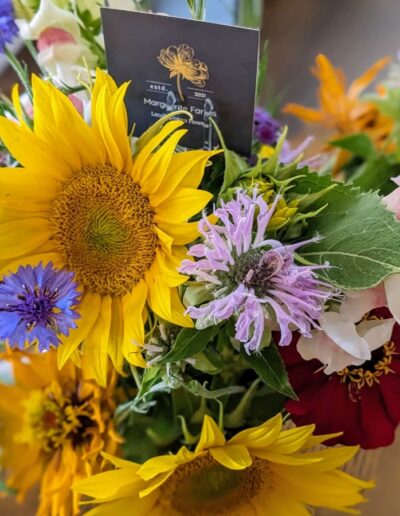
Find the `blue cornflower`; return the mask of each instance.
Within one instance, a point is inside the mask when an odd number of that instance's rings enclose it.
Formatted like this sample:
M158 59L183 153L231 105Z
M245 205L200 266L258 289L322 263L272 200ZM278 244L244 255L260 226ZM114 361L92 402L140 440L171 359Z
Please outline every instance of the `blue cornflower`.
M44 351L49 349L51 345L57 347L60 343L60 335L67 336L71 328L76 328L75 319L79 318L79 314L75 310L79 302L79 295L73 273L55 269L50 261L44 268L42 263L34 267L29 265L25 267L20 266L16 273L12 273L6 276L0 284L0 340L6 340L11 347L22 349L36 342L40 351Z
M0 0L0 52L4 52L4 48L7 43L11 43L18 33L18 28L15 22L14 17L14 13L13 6L11 0Z

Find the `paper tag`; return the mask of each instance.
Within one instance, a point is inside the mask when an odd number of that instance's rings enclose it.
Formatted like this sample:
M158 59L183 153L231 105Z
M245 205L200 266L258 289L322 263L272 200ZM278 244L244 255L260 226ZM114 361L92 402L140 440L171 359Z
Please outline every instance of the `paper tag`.
M184 109L193 116L188 125L188 133L181 142L185 147L210 149L218 144L218 139L210 120L212 116L223 133L227 146L240 154L249 155L251 150L259 45L259 31L255 30L171 17L157 14L125 11L103 8L102 15L108 66L108 70L118 84L127 81L132 81L127 93L126 101L130 123L135 125L135 135L139 136L152 124L167 113Z

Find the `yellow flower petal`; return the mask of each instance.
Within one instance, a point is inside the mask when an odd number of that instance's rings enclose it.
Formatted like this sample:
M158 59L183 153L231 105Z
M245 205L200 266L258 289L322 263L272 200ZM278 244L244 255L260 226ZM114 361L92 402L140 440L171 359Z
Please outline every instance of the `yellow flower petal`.
M315 429L315 425L308 425L283 431L275 442L269 447L269 451L280 454L283 453L287 454L294 453L300 450L308 440L312 434Z
M144 344L143 311L145 306L148 290L146 282L142 280L133 289L132 293L126 294L123 298L123 305L124 313L123 317L124 323L124 331L123 352L125 357L127 358L128 354L135 350L134 344Z
M204 191L185 187L177 190L163 202L158 206L154 221L158 222L158 218L169 220L176 222L183 222L189 219L194 215L201 211L213 197L211 193Z
M112 298L109 296L103 296L98 317L91 330L84 339L84 353L85 363L91 373L99 384L105 387L107 384L108 349L110 336L111 322L111 310Z
M169 166L177 145L182 137L187 133L186 129L174 131L168 138L151 156L147 161L141 172L141 183L143 192L149 196L151 204L155 206L153 194L158 194L161 190L160 186L164 179L168 171Z
M92 329L98 317L101 305L101 297L96 294L86 294L82 299L79 309L80 317L77 321L77 328L72 330L71 331L68 337L62 336L62 343L58 349L58 365L61 369L67 361Z
M229 442L230 445L237 444L241 444L246 446L250 449L257 448L266 448L276 441L280 434L282 427L282 417L280 413L275 416L261 425L257 427L250 428L237 433Z
M185 123L181 120L173 120L167 122L156 136L149 141L139 153L134 161L131 173L134 180L140 184L141 184L142 175L144 174L146 164L151 157L154 152L165 139L169 137L172 133Z
M122 345L124 337L124 306L121 297L113 297L111 307L111 324L108 351L110 357L114 367L120 374L123 372L123 345Z
M144 498L132 497L125 498L101 505L91 510L87 514L87 516L115 516L117 515L124 516L131 513L134 507L134 516L160 516L166 513L161 508L154 505L154 500L150 495Z
M32 202L36 202L39 208L43 203L49 202L60 190L60 183L47 174L42 170L38 172L30 170L26 170L17 168L0 168L0 203L10 201L23 201L28 199Z
M194 150L186 152L174 154L171 159L168 169L162 182L157 192L152 195L152 205L157 206L171 195L177 187L197 188L202 180L207 162L215 155L219 154L222 150L211 151L199 150Z
M125 460L105 452L102 452L102 456L108 461L118 468L125 468L129 469L133 471L137 471L140 467L140 464L137 464L131 461Z
M211 454L214 459L223 466L229 469L235 470L239 470L244 469L252 465L252 459L248 450L245 446L241 445L226 445L228 446L211 448L210 451Z
M324 119L323 114L316 109L308 108L298 104L293 103L289 103L285 105L282 111L286 114L290 114L295 116L306 122L317 123L321 123Z
M19 91L19 84L17 83L13 86L12 91L12 100L17 117L20 124L26 128L27 128L21 103Z
M348 94L350 98L354 99L358 97L367 87L375 78L380 71L390 63L391 59L388 55L376 62L367 70L359 77L353 81L349 88Z
M205 414L203 422L200 438L195 450L196 453L215 447L224 446L225 442L225 438L222 432L216 423L212 418Z
M311 465L312 471L326 471L334 469L342 466L353 458L359 449L359 446L343 446L337 447L326 448L321 451L311 452L307 453L307 458L320 458L321 460L317 465Z
M101 501L107 501L112 499L115 497L122 497L133 496L137 494L143 483L142 479L135 474L131 469L119 469L117 470L107 471L95 476L84 479L72 486L72 489L86 495L94 498L96 502Z
M11 259L15 257L23 255L32 251L47 241L50 237L52 232L47 220L42 218L32 218L23 219L11 222L7 222L0 225L0 260Z
M147 487L146 488L141 490L139 494L140 499L141 498L146 497L150 494L152 493L168 480L168 478L175 472L172 470L165 473L161 474L147 482Z
M23 128L16 123L3 117L0 117L0 139L14 157L17 160L24 166L33 168L36 170L44 169L50 178L60 179L66 175L68 176L70 172L67 164L58 159L57 154L53 154L48 147L47 142L41 139L29 131Z
M281 464L292 466L298 466L319 464L323 459L319 456L309 456L309 454L280 454L272 452L268 449L264 450L259 448L251 450L253 455L260 458L272 463Z
M172 223L166 220L159 218L158 221L158 225L160 229L173 239L173 243L176 245L186 245L194 241L199 235L198 226L198 222L182 223Z

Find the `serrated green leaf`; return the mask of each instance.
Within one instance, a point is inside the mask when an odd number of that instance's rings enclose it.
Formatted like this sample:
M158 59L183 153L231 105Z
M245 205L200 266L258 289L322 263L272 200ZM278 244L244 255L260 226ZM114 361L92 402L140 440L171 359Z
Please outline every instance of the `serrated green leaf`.
M347 150L355 155L363 158L368 159L375 155L376 151L372 141L365 133L360 133L347 136L330 142L331 145Z
M365 193L349 185L338 184L336 188L327 193L323 198L316 201L311 207L316 208L323 204L327 204L324 210L315 217L309 220L309 238L318 234L323 237L320 242L311 244L301 250L301 255L311 262L322 264L329 261L331 268L321 272L323 276L343 290L358 290L372 287L378 284L387 276L394 273L400 273L400 225L392 213L385 209L380 197L375 192ZM311 174L300 180L295 187L295 192L304 194L315 192L327 187L332 181L326 176L322 177L315 174Z
M389 156L382 156L384 155L378 156L362 164L351 178L352 184L366 192L373 190L379 191L380 194L386 195L392 191L395 187L395 184L390 179L397 176L400 174L400 163L391 163Z
M260 353L247 354L245 350L241 351L246 360L251 367L266 384L277 392L294 399L298 399L290 384L284 363L279 353L275 344L272 341L271 344Z
M194 328L185 328L181 330L176 339L173 347L169 353L164 356L162 360L158 362L158 365L170 362L177 362L183 360L203 351L209 343L219 331L219 326L212 326L202 330L198 330Z

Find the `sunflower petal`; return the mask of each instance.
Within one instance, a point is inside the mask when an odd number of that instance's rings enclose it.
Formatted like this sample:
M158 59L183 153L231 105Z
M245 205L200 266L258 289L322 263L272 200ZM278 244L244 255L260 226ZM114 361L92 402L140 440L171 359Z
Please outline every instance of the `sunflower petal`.
M245 446L241 445L225 445L227 446L212 448L210 449L210 453L215 460L223 466L229 469L234 470L239 470L244 469L252 465L252 459L248 450Z
M105 388L107 381L108 347L110 338L111 320L111 310L112 300L111 296L103 296L98 318L93 327L84 340L84 355L85 363L91 373L99 384Z
M0 224L0 260L11 259L31 252L49 239L51 235L51 229L47 220L43 218L33 218L23 219Z
M77 328L72 330L71 331L69 337L62 337L62 343L58 349L58 365L61 369L67 361L86 337L93 327L98 317L101 305L101 298L98 294L89 294L84 295L79 308L80 318L77 322Z
M225 438L222 432L219 428L215 421L209 416L205 414L203 422L200 438L195 450L196 453L207 450L211 448L217 447L221 447L225 445Z
M154 221L158 223L158 219L170 220L176 222L184 222L202 210L212 198L212 194L206 191L183 187L177 190L163 202L158 206Z

